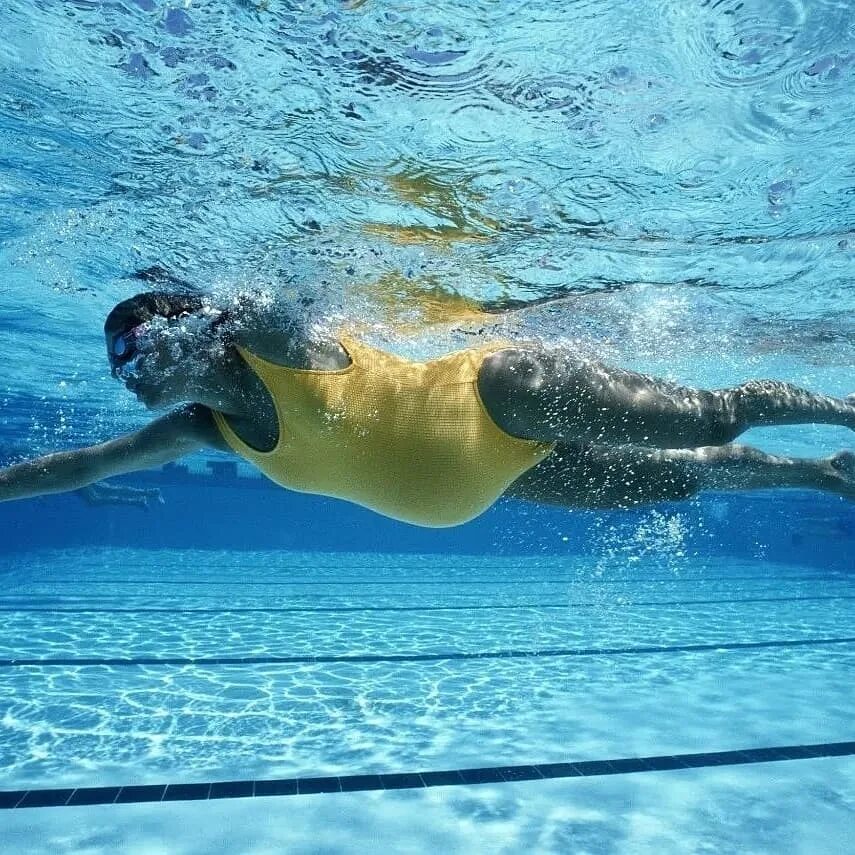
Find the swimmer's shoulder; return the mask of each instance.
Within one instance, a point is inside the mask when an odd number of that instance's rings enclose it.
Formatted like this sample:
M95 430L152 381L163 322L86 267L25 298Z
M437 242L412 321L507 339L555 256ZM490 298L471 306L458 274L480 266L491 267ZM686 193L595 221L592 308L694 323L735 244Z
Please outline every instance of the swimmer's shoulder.
M322 334L314 330L310 333L304 321L286 316L279 312L253 311L236 325L232 338L235 344L266 361L291 368L321 370L337 370L349 365L349 358L334 333Z

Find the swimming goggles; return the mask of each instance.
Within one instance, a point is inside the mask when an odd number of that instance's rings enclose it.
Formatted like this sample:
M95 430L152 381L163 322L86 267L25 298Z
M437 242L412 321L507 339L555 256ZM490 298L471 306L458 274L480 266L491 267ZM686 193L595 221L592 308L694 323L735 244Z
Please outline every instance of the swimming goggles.
M120 333L113 337L110 347L109 354L114 369L126 363L132 359L136 353L138 348L137 340L142 328L146 324L139 324L123 333Z
M127 365L133 370L129 363L140 354L140 349L146 350L146 342L158 330L164 327L168 327L178 322L188 326L193 317L193 313L185 311L166 317L156 316L114 336L110 342L108 355L114 375ZM226 312L213 313L217 316L212 323L207 316L211 312L206 312L204 317L198 318L198 325L205 329L213 329L224 321L228 317Z

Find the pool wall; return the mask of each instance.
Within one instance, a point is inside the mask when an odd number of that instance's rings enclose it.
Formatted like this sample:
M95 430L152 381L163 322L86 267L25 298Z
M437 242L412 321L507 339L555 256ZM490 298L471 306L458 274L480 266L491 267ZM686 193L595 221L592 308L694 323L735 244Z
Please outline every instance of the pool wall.
M586 511L539 507L525 502L503 501L469 524L449 529L425 529L392 521L349 503L281 490L260 477L243 477L234 470L212 462L208 474L190 473L182 465L115 479L111 483L160 488L164 502L145 509L123 506L89 506L74 493L0 505L0 535L5 551L88 546L128 546L157 548L276 549L330 552L351 551L513 555L600 554L626 558L652 551L686 555L725 555L844 570L854 569L855 515L851 505L836 497L809 492L708 494L690 502L657 505L626 511Z

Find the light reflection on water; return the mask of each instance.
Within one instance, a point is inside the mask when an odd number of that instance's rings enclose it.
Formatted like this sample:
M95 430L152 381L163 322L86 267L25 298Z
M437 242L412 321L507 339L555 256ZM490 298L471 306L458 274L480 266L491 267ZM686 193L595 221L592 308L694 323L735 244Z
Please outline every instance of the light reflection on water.
M0 334L3 353L32 352L8 380L5 416L39 446L103 433L99 421L128 422L140 416L132 401L117 412L103 363L98 329L107 308L136 289L123 275L153 263L165 264L203 287L261 287L322 295L327 307L357 318L393 348L414 335L413 353L460 344L452 333L418 335L427 320L461 320L451 296L471 301L568 294L568 301L503 331L558 340L622 364L693 382L725 384L757 371L849 393L835 368L853 364L851 149L855 49L845 4L823 0L699 3L653 0L641 4L521 2L501 3L253 2L169 4L158 0L77 0L62 4L14 0L0 11L0 143L0 269L5 283L0 305L10 322ZM47 436L27 414L40 396L46 399ZM80 341L72 354L63 347L70 327ZM75 428L58 425L61 407Z
M162 261L208 280L222 276L277 276L283 264L313 278L318 249L346 285L400 272L424 257L446 286L477 297L489 290L521 294L557 285L607 288L642 280L737 291L759 289L756 306L809 317L840 308L832 297L853 250L847 167L852 118L847 107L855 59L844 3L821 2L613 3L343 3L339 2L179 4L87 1L62 4L13 2L3 10L3 92L0 119L5 151L6 235L13 262L30 263L43 301L80 283L99 293L98 309L124 287L104 283L144 262ZM819 290L810 309L796 298L808 287Z

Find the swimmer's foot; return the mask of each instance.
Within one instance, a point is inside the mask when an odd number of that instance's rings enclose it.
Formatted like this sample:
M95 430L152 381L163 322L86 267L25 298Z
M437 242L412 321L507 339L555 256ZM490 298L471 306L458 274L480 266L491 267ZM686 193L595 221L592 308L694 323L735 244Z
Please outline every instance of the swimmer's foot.
M820 481L816 486L823 490L836 493L851 500L855 501L855 454L851 451L841 451L828 458L817 461L820 467L821 473Z

